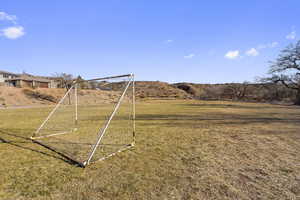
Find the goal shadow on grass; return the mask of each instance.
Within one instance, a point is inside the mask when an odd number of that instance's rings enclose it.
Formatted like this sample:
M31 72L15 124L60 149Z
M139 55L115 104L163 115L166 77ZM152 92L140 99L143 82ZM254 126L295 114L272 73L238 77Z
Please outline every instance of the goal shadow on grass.
M64 157L66 156L62 154L61 153L51 149L47 148L47 149L52 151L58 155L60 156L52 155L49 153L30 147L24 146L27 144L37 144L39 143L37 143L33 141L29 138L22 136L19 135L19 134L0 129L0 144L6 144L25 150L37 153L42 154L42 155L57 159L72 165L76 165L78 164L68 158ZM46 147L44 146L39 144L40 146ZM9 138L9 139L7 138L8 136Z
M95 145L95 143L79 142L77 142L66 140L53 136L52 139L54 139L55 140L46 141L42 139L35 139L31 141L61 156L72 164L83 168L85 167L84 163L86 158L89 155L87 154L83 157L79 158L76 154L70 152L70 147L74 150L78 149L87 148L88 150L92 149ZM99 144L97 152L101 154L101 158L99 158L95 160L93 160L93 162L106 159L107 158L116 153L111 153L113 152L119 152L119 150L126 149L132 147L132 145L130 144L123 144L105 143L101 143L103 144Z

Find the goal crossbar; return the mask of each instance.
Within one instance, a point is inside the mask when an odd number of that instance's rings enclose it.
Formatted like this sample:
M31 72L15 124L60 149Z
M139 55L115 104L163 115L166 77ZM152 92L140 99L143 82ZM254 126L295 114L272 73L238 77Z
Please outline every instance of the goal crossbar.
M113 79L127 77L134 77L134 75L132 74L127 74L123 75L114 76L106 77L98 78L86 80L75 81L75 83L78 83L91 81L104 80Z

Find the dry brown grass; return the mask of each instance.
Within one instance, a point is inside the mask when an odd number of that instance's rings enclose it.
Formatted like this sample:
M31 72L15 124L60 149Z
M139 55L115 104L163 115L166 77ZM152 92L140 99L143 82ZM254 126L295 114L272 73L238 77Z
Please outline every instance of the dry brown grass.
M0 107L21 106L34 106L49 105L53 105L55 100L57 101L62 98L66 91L66 89L58 88L38 88L34 89L28 88L20 88L0 86ZM191 98L191 95L180 89L176 87L164 82L154 81L136 81L136 94L137 98L153 98L180 99L184 99ZM100 100L106 102L115 101L119 96L118 92L93 90L86 90L80 90L78 94L82 103L89 104L94 103Z
M192 96L191 95L180 89L172 85L165 82L153 81L138 81L135 83L136 87L136 93L137 97L142 98L173 98L184 99L189 98Z
M300 107L288 106L277 106L265 104L223 102L219 101L189 101L177 100L161 101L160 100L139 102L137 106L137 144L134 149L120 154L112 158L83 169L71 165L65 162L57 155L23 138L29 136L38 125L47 112L41 108L0 110L0 165L0 198L7 199L179 199L300 199Z
M55 101L57 101L62 98L66 91L66 89L56 88L39 88L35 89L25 88L20 88L0 86L0 108L4 106L33 106L48 105L52 105L56 103ZM118 92L93 90L80 90L78 96L79 94L80 99L83 104L87 104L94 103L98 101L105 102L115 101L118 98L119 94Z

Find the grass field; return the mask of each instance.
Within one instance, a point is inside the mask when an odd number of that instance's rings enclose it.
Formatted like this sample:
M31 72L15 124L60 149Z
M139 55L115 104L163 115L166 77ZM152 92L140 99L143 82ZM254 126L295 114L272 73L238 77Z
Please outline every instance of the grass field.
M102 162L91 165L84 169L72 165L58 155L34 143L27 139L40 124L48 112L50 108L0 109L0 199L10 200L14 199L86 199L90 200L103 199L300 199L300 107L249 103L241 103L214 101L172 100L152 100L137 103L137 143L133 149L123 152Z

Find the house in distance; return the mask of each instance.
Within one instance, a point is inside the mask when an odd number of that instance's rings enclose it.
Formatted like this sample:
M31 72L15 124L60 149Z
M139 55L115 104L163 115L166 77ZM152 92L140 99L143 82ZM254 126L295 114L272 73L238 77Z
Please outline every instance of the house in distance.
M17 74L5 71L0 70L0 85L8 86L13 87L28 88L57 88L58 84L59 84L58 80L54 77L35 76L27 73Z

